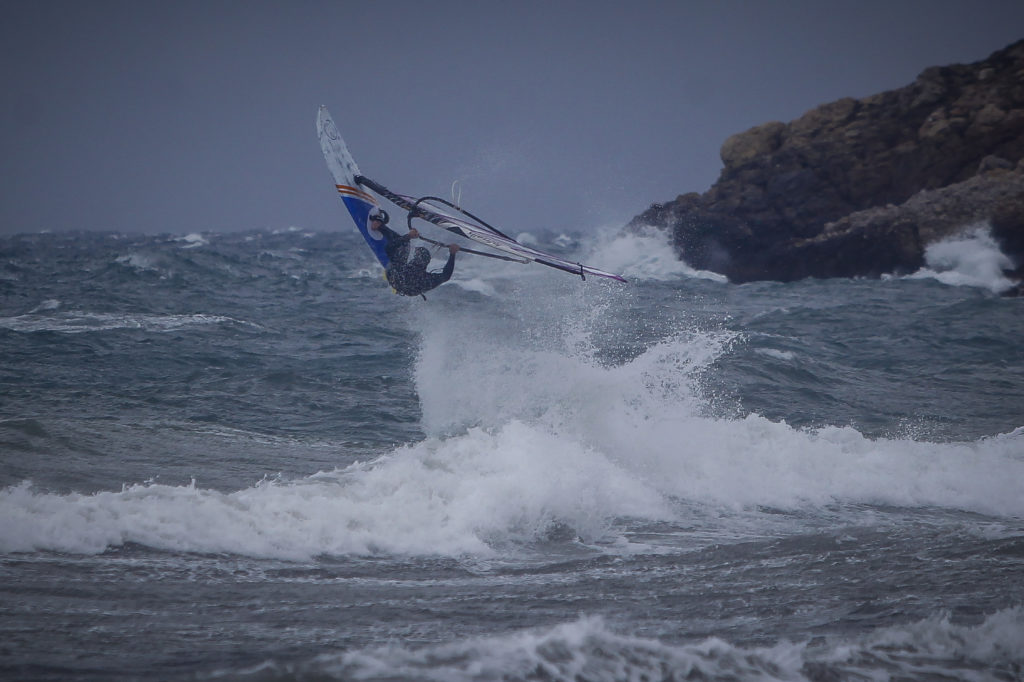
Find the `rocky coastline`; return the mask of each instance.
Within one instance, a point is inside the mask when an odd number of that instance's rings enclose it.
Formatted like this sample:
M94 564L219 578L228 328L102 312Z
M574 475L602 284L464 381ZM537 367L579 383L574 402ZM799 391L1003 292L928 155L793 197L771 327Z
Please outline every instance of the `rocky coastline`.
M689 193L663 204L655 204L631 222L633 228L650 225L669 230L676 253L692 267L722 273L735 283L759 280L789 281L810 277L866 277L912 272L922 266L927 245L987 222L996 241L1017 266L1011 277L1024 278L1024 39L974 64L928 68L906 87L860 99L846 98L817 107L794 121L766 123L728 138L721 147L723 169L717 182L704 194Z

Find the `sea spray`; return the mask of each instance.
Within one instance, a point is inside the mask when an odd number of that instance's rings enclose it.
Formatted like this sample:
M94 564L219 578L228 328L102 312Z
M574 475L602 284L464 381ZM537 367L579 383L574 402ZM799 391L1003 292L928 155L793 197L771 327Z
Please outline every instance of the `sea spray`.
M748 342L744 336L722 329L701 329L683 310L657 309L654 324L665 335L660 339L645 339L644 350L635 356L628 353L609 363L608 341L592 330L608 317L628 317L629 291L555 293L542 298L535 281L518 283L530 293L521 295L512 315L482 318L471 308L449 309L443 318L419 316L420 350L415 371L425 430L442 438L471 426L498 433L513 421L550 437L552 459L562 449L583 447L617 465L620 476L643 482L667 503L674 500L743 510L766 506L787 509L852 504L940 507L1011 516L1024 514L1020 485L1024 472L1017 441L928 443L906 438L871 438L850 426L799 428L755 414L735 416L717 408L705 377L718 362Z
M598 239L587 243L587 252L582 257L585 261L602 263L607 268L621 273L630 281L668 281L690 278L704 279L724 283L728 279L722 274L692 268L682 260L669 243L669 232L648 226L629 233L624 233L618 228L606 228L598 231Z
M994 293L1000 293L1011 288L1014 283L1003 274L1014 267L1011 259L1002 252L991 234L991 227L987 224L981 224L965 230L962 234L929 245L924 252L927 266L909 277L916 278L932 278L950 286L968 286L988 289Z

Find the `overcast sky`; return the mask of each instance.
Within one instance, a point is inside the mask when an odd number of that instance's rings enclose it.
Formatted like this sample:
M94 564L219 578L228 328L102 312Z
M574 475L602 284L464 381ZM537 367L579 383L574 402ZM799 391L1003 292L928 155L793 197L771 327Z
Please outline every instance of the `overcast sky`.
M976 61L1024 36L1024 2L920 0L586 1L370 2L92 1L0 0L0 182L0 233L88 229L178 233L297 227L310 230L351 229L320 152L314 125L319 104L327 104L363 173L403 193L448 195L451 182L461 180L463 206L507 231L582 230L625 222L651 204L710 187L721 170L718 150L727 136L770 120L791 121L813 106L845 96L861 97L908 84L927 66Z

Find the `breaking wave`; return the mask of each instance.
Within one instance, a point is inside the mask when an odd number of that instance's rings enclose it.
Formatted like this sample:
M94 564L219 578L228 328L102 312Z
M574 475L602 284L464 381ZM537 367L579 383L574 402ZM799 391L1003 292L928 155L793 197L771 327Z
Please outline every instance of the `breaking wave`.
M130 543L171 550L304 560L323 555L491 555L504 546L542 542L562 528L584 543L598 543L610 551L627 539L629 520L692 524L694 507L748 513L764 507L787 510L866 504L963 510L1008 517L1024 517L1022 439L1018 432L972 442L932 443L901 439L869 439L851 427L802 430L755 415L728 419L708 415L700 377L735 340L725 332L678 332L626 361L606 364L588 345L587 329L562 329L546 339L510 344L510 334L531 335L513 320L493 317L496 326L482 330L471 309L423 326L416 376L427 438L381 454L378 458L292 481L268 480L232 493L198 487L140 484L90 495L43 492L26 483L0 491L0 551L46 550L93 553Z
M683 679L724 680L925 679L1004 680L1016 678L1024 671L1024 609L1014 607L989 615L980 625L954 625L946 614L908 625L883 628L849 641L835 638L812 642L784 642L764 647L744 647L714 637L688 644L666 644L656 640L619 634L601 618L585 618L567 624L414 649L399 644L336 654L326 654L301 663L268 662L247 670L217 673L238 679L268 681L309 677L351 680L434 680L476 682L495 680L676 680Z

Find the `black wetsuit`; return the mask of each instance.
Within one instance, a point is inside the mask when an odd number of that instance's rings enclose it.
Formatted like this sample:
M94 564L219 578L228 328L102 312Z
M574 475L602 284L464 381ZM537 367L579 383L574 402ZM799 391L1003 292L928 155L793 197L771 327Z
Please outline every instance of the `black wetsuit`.
M398 293L409 296L418 296L436 287L450 279L454 270L455 254L451 252L442 272L427 272L426 268L430 260L430 253L426 248L418 247L411 259L409 258L410 238L408 234L401 236L383 224L379 229L386 241L385 249L389 262L386 272L388 282Z

